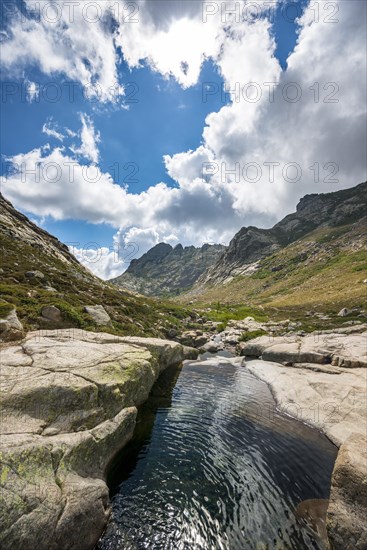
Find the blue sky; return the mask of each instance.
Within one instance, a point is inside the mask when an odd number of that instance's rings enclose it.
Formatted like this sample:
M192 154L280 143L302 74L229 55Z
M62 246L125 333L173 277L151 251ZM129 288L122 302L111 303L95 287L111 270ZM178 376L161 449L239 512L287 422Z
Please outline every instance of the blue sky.
M115 101L97 98L86 99L84 81L72 79L74 67L69 60L52 59L53 26L42 25L30 30L24 23L21 31L30 42L30 53L23 51L12 33L19 18L12 14L2 15L2 43L15 43L5 53L5 68L2 73L2 107L1 132L2 173L9 177L14 159L40 148L42 156L61 147L62 154L76 159L80 167L97 163L101 173L111 175L113 182L139 201L145 200L145 191L153 187L158 195L157 183L164 182L167 187L180 189L185 185L193 187L196 180L186 181L189 168L184 163L213 154L217 159L224 145L218 143L220 130L216 133L216 119L211 113L229 116L231 107L231 96L222 92L225 83L242 70L252 82L251 71L256 74L253 58L255 50L247 55L245 40L250 44L254 27L259 27L259 63L278 81L287 75L289 57L294 50L303 25L294 19L303 14L309 3L304 0L299 2L280 2L273 13L264 12L261 18L270 21L266 30L259 20L255 25L249 25L243 38L241 25L231 27L232 36L222 24L222 58L204 54L197 77L185 73L184 61L179 69L169 57L169 52L140 54L125 48L123 28L120 48L114 38L107 45L106 27L100 33L103 54L98 69L94 70L94 56L88 56L94 37L68 38L66 57L74 38L73 49L85 47L86 54L80 54L83 68L91 73L91 82L101 81L103 71L112 78L108 55L114 56L116 79L125 89L124 96ZM142 235L149 235L146 246L166 236L172 239L172 244L181 240L190 245L190 235L198 235L198 230L189 216L185 230L175 232L173 211L163 213L161 229L156 231L152 221L142 222L138 215L133 222L108 218L103 214L99 217L94 203L92 216L77 215L77 189L74 198L69 195L61 214L54 214L56 206L47 209L46 186L35 191L31 201L32 183L23 191L23 198L11 191L10 177L2 189L19 208L64 242L79 242L82 246L92 241L103 247L110 247L116 240L116 233L127 242L126 231L137 227ZM253 217L256 207L250 205L248 199L236 196L232 226L227 220L226 206L228 201L226 190L222 191L213 211L215 216L221 213L221 204L226 218L224 235L229 235ZM158 9L154 14L152 4L147 4L147 32L153 29L157 36L164 26L186 17L189 25L196 23L193 15L177 4L168 19ZM248 126L233 147L232 141L242 129L229 129L227 143L231 142L231 151L238 151L239 159L254 125L258 120L262 107L252 113L248 104L240 114L245 117L243 126ZM254 219L260 225L270 225L283 211L281 206L271 215L263 205ZM50 42L50 56L45 60L45 51L37 52L37 32ZM222 235L215 228L221 220L213 219L213 227L208 227L204 237ZM238 58L234 60L231 39L238 32ZM41 93L32 99L26 90L34 82ZM196 46L189 30L184 38L190 52ZM160 200L163 205L167 194L175 207L175 195L165 190ZM89 145L83 145L81 129L84 123ZM287 104L284 117L293 116L296 110ZM105 199L112 199L101 193L101 211ZM292 190L292 199L304 193ZM138 55L139 63L130 61L133 55ZM225 66L225 47L230 52ZM133 35L134 39L143 41L142 35ZM61 96L52 100L56 89ZM213 93L204 93L207 84ZM164 155L173 159L170 165ZM200 204L200 193L195 204ZM185 159L176 156L185 153ZM138 32L136 27L127 31ZM226 163L231 156L227 151ZM282 201L278 196L274 204ZM140 6L140 16L145 16ZM275 49L270 43L275 39ZM182 175L175 175L180 168ZM246 209L241 206L247 200ZM149 44L144 46L149 53Z
M6 103L1 121L1 150L4 158L50 143L54 146L60 145L58 140L42 133L42 128L46 120L53 119L61 130L65 127L77 132L80 126L79 113L86 113L93 117L95 126L101 134L100 168L113 174L115 182L122 186L127 185L132 193L138 193L162 180L172 186L178 185L167 173L163 161L163 155L196 148L200 143L206 115L221 108L229 99L228 95L220 93L208 94L203 102L202 87L207 81L221 89L223 81L211 62L207 60L202 67L199 83L185 91L173 79L167 80L147 67L130 70L123 63L120 71L121 81L127 83L128 109L120 109L113 106L100 106L94 101L86 100L81 86L75 82L71 88L62 77L53 79L60 87L55 93L48 78L34 67L27 73L30 81L40 83L40 88L45 90L37 102L30 103L20 97L24 92L22 79L16 92ZM115 230L107 224L92 224L77 220L56 221L48 216L42 223L42 227L56 236L63 242L96 242L103 246L109 246ZM53 93L61 95L59 101L53 101ZM76 140L70 138L63 141L65 145ZM32 218L32 212L24 212ZM19 127L23 130L19 136ZM9 82L4 78L3 83Z

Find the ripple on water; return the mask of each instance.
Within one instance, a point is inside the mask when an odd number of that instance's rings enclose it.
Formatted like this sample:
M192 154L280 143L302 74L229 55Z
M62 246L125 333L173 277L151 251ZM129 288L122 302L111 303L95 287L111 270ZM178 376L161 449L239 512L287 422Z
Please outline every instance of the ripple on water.
M132 441L123 451L114 466L112 516L106 531L96 547L100 550L134 549L165 550L239 550L323 548L322 541L294 511L303 500L328 498L331 474L337 450L322 434L278 412L268 387L237 363L219 359L186 363L180 372L169 368L158 381L159 391L153 391L152 396L139 412L137 428Z

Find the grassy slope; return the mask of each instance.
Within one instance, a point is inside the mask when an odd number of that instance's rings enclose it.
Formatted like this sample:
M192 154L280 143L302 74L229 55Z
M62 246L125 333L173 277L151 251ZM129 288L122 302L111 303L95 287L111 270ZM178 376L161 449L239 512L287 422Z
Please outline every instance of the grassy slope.
M293 319L304 320L305 328L326 328L347 320L336 315L341 308L365 307L367 285L363 282L366 278L367 260L365 227L362 223L335 228L319 229L263 260L258 271L251 276L240 276L226 284L200 289L196 295L192 292L179 298L181 302L194 301L196 307L212 307L217 311L240 308L240 304L246 304L250 307L261 308L264 314L276 319L287 317ZM331 316L330 322L326 320L319 321L310 311L325 313ZM354 319L353 315L348 316L348 320Z
M88 330L96 330L96 326L88 315L82 311L84 305L102 304L113 319L113 329L105 327L106 331L123 335L164 336L169 329L180 325L180 320L187 315L187 308L179 305L136 296L104 282L93 276L77 263L73 266L67 264L55 257L37 250L28 244L11 238L5 234L1 234L1 264L2 270L0 288L0 317L4 317L12 308L16 307L18 316L27 330L43 328L57 328L40 317L43 305L54 305L62 311L64 322L56 327L79 327ZM43 285L38 281L29 281L24 274L29 270L39 270L45 275L48 282L57 289L57 293L51 293L43 289Z

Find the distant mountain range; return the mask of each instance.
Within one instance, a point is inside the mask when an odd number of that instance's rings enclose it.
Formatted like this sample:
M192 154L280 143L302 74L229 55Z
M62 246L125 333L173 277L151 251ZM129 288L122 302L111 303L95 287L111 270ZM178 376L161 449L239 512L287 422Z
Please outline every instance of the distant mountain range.
M139 293L149 295L162 295L177 294L190 289L196 282L210 267L214 266L227 248L222 245L212 245L206 244L200 248L191 246L183 248L180 243L175 247L165 243L159 243L138 259L132 260L128 269L120 276L111 280L110 282Z
M304 196L297 205L296 212L288 215L271 229L261 229L251 226L242 228L231 241L228 247L220 245L205 245L201 248L177 246L173 248L167 243L159 243L140 258L132 261L127 271L110 282L142 294L161 296L169 294L174 295L190 291L195 295L208 287L226 284L240 276L252 276L261 270L263 260L300 241L317 230L346 227L346 231L357 223L359 229L354 237L359 239L365 225L367 210L367 181L349 189L323 194L312 194ZM269 269L279 269L277 258Z

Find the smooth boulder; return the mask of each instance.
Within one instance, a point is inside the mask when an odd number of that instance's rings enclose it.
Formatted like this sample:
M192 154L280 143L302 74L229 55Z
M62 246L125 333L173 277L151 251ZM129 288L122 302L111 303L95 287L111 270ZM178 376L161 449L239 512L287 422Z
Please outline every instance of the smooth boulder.
M24 333L23 325L19 320L15 309L13 309L6 317L5 319L0 319L0 341L6 342L7 341L13 341L21 339L23 337Z
M84 307L84 311L90 315L90 316L96 324L98 326L111 326L112 322L110 317L102 305L97 305L93 306L86 306Z

